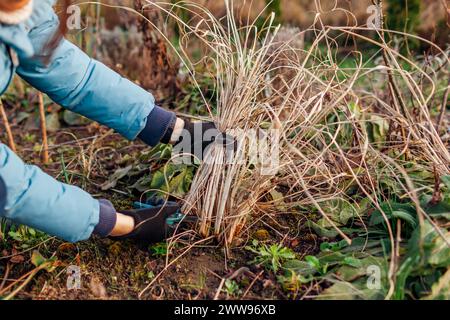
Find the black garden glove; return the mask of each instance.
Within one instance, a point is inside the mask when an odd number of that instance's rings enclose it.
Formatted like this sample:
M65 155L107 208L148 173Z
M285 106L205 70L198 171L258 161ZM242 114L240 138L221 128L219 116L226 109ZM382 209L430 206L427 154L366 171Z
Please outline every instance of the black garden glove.
M193 154L198 160L203 160L207 149L213 142L219 143L225 146L231 144L235 145L231 148L236 152L236 139L230 135L220 132L212 122L194 122L184 119L185 122L184 131L176 144L175 142L175 147L187 154Z
M179 205L174 202L169 202L167 204L150 208L136 210L122 211L122 214L132 217L135 222L135 228L133 232L127 235L118 237L109 237L114 240L121 240L130 239L144 246L155 243L161 242L172 236L176 230L185 229L189 227L192 228L198 218L191 216L185 216L181 214Z

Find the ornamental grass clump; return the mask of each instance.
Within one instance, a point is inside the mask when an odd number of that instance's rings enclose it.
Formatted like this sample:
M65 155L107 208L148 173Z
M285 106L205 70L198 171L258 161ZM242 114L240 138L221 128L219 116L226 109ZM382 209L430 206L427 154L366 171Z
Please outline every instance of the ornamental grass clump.
M424 67L391 48L384 40L388 31L384 30L373 31L357 27L332 27L322 25L319 13L313 27L303 31L281 28L274 24L274 14L268 16L263 28L258 28L255 20L237 24L232 1L225 1L226 16L219 20L202 6L187 2L170 5L151 3L177 22L181 35L178 50L179 57L196 84L199 69L209 70L208 76L214 79L215 101L202 97L210 118L220 130L237 138L237 148L233 152L217 142L211 146L197 172L183 207L185 213L200 216L199 233L204 236L214 236L225 245L231 245L235 237L247 229L252 218L260 218L283 210L287 213L303 208L313 207L322 217L322 225L331 228L350 244L350 238L339 228L352 219L361 220L357 212L338 217L330 215L330 203L351 203L364 198L375 208L382 211L380 203L386 195L382 190L386 184L395 185L398 191L416 203L421 223L426 219L433 222L420 208L412 174L421 171L444 175L449 173L450 154L431 118L428 106L436 95L436 79L424 71ZM338 53L344 38L353 38L355 43L368 43L377 50L369 62L365 61L362 52L355 50L343 59ZM441 65L435 65L436 70L448 70L448 55L441 51L440 58ZM196 61L191 60L189 49L195 46L202 49L202 57ZM181 19L175 13L182 9L192 20ZM306 37L313 40L306 49L303 41ZM388 227L393 248L395 246L392 231Z

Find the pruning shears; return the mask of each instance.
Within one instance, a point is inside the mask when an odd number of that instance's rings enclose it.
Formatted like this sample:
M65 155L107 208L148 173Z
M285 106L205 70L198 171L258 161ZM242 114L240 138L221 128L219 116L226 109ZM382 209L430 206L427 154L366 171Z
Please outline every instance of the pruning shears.
M175 226L181 222L195 223L198 221L198 217L184 214L179 210L174 214L168 217L166 220L167 225L172 227ZM140 202L134 202L133 205L135 209L148 209L157 207L158 205L162 205L164 202L159 201L159 203L155 203L154 201L148 201L152 204Z

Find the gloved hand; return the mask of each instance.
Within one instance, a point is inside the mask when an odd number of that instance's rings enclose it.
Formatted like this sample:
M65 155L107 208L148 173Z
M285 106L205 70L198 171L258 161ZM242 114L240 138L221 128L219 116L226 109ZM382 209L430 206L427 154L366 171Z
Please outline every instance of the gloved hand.
M144 246L154 243L160 242L172 236L177 228L186 228L189 224L192 229L192 224L196 222L197 218L185 216L180 213L180 208L178 204L174 202L168 202L163 205L153 206L143 209L123 211L121 213L133 218L135 222L135 228L133 232L127 235L118 237L109 237L114 240L121 240L130 239Z
M175 146L176 149L183 151L183 153L188 153L192 154L198 159L202 160L208 147L214 142L222 144L225 147L229 147L236 152L237 144L235 138L225 133L220 132L212 122L192 122L185 119L185 124L184 126L185 134L182 134ZM186 134L188 134L188 139L186 139Z

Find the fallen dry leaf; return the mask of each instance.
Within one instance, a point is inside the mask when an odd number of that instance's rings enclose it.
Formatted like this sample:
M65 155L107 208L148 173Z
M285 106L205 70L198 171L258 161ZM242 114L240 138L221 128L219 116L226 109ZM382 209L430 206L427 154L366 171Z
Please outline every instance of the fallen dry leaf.
M23 263L25 259L23 255L16 255L12 257L11 258L9 261L14 264L16 264Z

